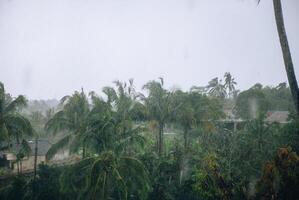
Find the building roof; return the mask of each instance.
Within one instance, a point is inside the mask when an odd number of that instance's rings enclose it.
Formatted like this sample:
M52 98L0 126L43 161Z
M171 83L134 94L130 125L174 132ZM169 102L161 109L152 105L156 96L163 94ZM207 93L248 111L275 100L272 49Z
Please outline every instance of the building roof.
M38 156L45 155L46 155L47 151L48 151L51 145L47 139L38 139L38 150L37 154ZM29 140L28 142L30 146L32 151L32 155L34 155L35 149L35 140Z
M49 149L51 145L48 139L38 139L38 148L37 155L40 156L46 155L46 154ZM10 149L6 149L2 154L8 154L6 155L19 151L17 150L18 148L16 142L12 142L12 145L10 151L8 150ZM31 140L27 140L28 143L31 149L31 156L33 156L35 152L35 140L33 139Z
M288 123L289 119L288 120L289 112L290 111L268 111L266 115L266 117L265 121L269 123L277 122L278 123ZM228 109L224 110L224 112L226 114L226 118L218 121L233 122L240 122L247 121L240 118L237 118L234 114L232 110Z
M268 122L272 123L275 122L282 123L286 123L290 120L288 120L289 112L287 111L268 111L266 115L266 117L265 121Z

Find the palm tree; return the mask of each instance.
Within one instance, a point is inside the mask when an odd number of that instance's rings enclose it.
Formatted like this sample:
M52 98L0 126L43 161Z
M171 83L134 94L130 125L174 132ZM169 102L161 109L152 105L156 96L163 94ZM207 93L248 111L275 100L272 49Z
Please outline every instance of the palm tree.
M210 81L209 82L207 88L208 89L208 93L212 96L218 97L225 98L227 94L225 88L226 87L222 84L222 80L219 80L217 76L216 78L215 78Z
M157 121L159 129L157 145L158 153L161 156L163 152L163 148L164 144L163 139L164 135L164 127L166 122L169 121L171 114L177 109L171 105L172 101L172 93L163 88L164 82L162 78L160 78L160 82L155 81L151 81L144 85L143 88L149 92L148 98L143 95L140 95L141 98L145 105L147 109L149 119Z
M106 104L109 105L110 111L110 116L113 120L113 124L115 127L114 135L117 137L116 140L118 148L123 149L121 146L125 148L125 153L130 153L132 149L130 148L133 146L128 143L137 143L141 145L144 143L144 138L139 134L145 130L135 122L144 119L144 107L141 103L137 101L137 94L134 87L133 83L133 79L130 79L128 84L125 82L115 81L116 88L110 87L106 87L102 90L107 96L107 100Z
M188 135L191 129L196 126L196 106L192 100L192 95L186 92L180 91L182 90L178 90L174 92L174 97L175 105L180 105L173 116L174 117L174 121L181 125L183 129L184 143L184 147L185 151L187 151L189 142L188 139Z
M84 158L86 153L85 150L85 141L83 140L85 132L87 131L87 126L88 118L90 110L88 100L82 88L81 92L76 91L72 96L66 96L61 99L61 103L63 106L62 110L58 111L45 125L46 130L51 132L55 134L59 132L63 132L67 134L61 139L57 142L51 146L46 155L47 160L51 159L58 151L64 148L69 145L70 154L71 153L79 152L77 151L81 148L83 151L82 155Z
M19 109L25 106L27 102L25 97L21 95L20 95L16 98L12 98L9 94L5 93L5 89L3 84L0 81L0 136L1 140L8 141L8 147L10 147L11 138L15 138L18 144L19 144L22 136L25 135L31 135L33 134L33 130L31 125L28 119L19 114L18 109Z
M237 84L234 79L229 72L226 72L224 76L225 80L225 85L224 83L225 89L228 89L228 96L230 99L235 91L235 85Z
M23 138L21 144L18 144L18 148L16 154L16 158L17 164L18 174L21 173L22 173L22 159L23 161L24 157L28 157L32 152L31 148L27 141L24 139Z
M24 96L20 95L16 98L12 98L9 94L6 93L3 83L0 82L0 142L6 142L8 146L1 147L1 149L10 149L13 138L16 142L17 146L17 161L18 173L20 169L21 162L24 156L29 154L30 148L26 140L24 140L24 136L33 136L33 129L29 120L23 116L19 114L18 110L25 106L26 106L27 101Z
M104 199L102 200L111 199L145 199L150 188L148 173L143 164L136 158L124 156L118 156L112 151L104 151L98 156L84 159L67 169L63 175L61 181L63 190L70 191L80 191L80 197L87 199ZM85 176L81 176L80 173L85 174Z
M117 151L117 153L124 153L129 155L133 153L136 149L144 144L144 138L141 134L145 130L133 120L139 120L141 114L139 114L143 108L141 103L136 101L136 96L132 80L130 80L128 85L124 82L115 81L116 88L112 87L104 87L103 90L107 97L105 100L98 96L97 96L95 92L91 92L90 94L92 102L92 108L89 113L88 120L86 124L87 128L83 138L84 141L89 144L88 149L92 152L100 153L107 150Z
M113 116L116 121L119 125L118 129L122 129L122 132L125 133L127 128L131 126L132 125L132 121L133 113L137 104L136 100L137 96L133 83L133 79L131 79L130 78L128 86L126 82L115 81L116 89L112 87L104 87L103 90L104 94L106 94L107 98L107 103L110 107L113 112Z
M281 46L284 62L285 68L287 75L295 107L297 115L298 117L299 113L299 90L297 82L295 73L291 54L289 46L285 28L284 21L283 13L282 9L281 0L273 0L274 14L275 14L276 24ZM260 1L262 0L258 0L258 4Z

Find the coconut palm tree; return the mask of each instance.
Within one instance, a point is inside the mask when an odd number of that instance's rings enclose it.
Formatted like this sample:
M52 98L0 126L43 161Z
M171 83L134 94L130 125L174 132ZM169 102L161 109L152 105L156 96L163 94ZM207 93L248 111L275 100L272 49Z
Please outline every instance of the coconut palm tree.
M24 96L20 95L16 98L12 98L9 94L6 93L3 83L0 82L0 141L5 143L6 141L7 145L0 148L2 149L10 149L12 144L12 140L15 140L17 145L17 153L16 151L18 172L20 172L20 167L23 158L31 152L30 148L27 142L24 138L26 136L32 136L34 131L29 120L17 112L23 107L26 106L27 101Z
M164 140L163 141L164 135L164 129L166 122L168 122L172 114L177 108L172 105L172 92L167 91L164 87L164 80L160 77L160 82L156 81L151 81L147 83L143 86L143 89L147 90L149 94L146 98L144 95L140 95L141 99L144 103L147 109L148 115L149 120L154 120L158 122L158 126L159 128L157 145L158 153L161 156L163 152Z
M298 117L299 113L299 90L297 82L293 64L291 53L289 46L286 32L284 22L281 0L273 0L273 4L276 23L276 25L280 42L281 47L284 61L285 68L293 99L295 107L297 114ZM262 0L258 0L258 4L260 1Z
M125 130L131 126L132 126L133 112L136 111L135 107L138 103L136 99L137 97L133 83L133 79L131 79L130 78L128 86L126 82L115 81L116 88L110 87L104 87L103 89L103 93L106 94L107 98L107 103L110 107L113 112L113 116L116 121L117 125L118 123L118 128L124 133L127 131Z
M228 97L230 98L232 97L234 92L235 92L235 85L237 84L234 79L229 72L226 72L224 76L225 80L224 86L226 90L227 88L228 92Z
M181 91L182 90L178 90L174 92L174 101L176 105L180 105L173 116L175 122L181 125L183 130L184 143L184 147L185 151L187 151L189 142L188 139L188 135L190 131L196 124L196 105L193 104L192 97L189 93Z
M61 104L63 105L63 109L54 114L54 116L46 123L45 127L47 131L51 132L55 135L59 132L64 132L66 135L61 139L57 142L51 146L46 155L47 160L51 159L58 151L64 148L69 145L70 153L74 153L81 149L83 150L82 156L85 157L85 147L86 145L84 140L83 140L87 127L88 118L90 110L87 98L82 88L81 92L76 91L72 96L66 96L61 99Z
M207 87L208 89L208 94L210 94L212 96L218 97L225 98L227 94L225 88L226 87L222 84L222 80L219 80L217 76L216 78L215 78L210 81L209 82Z
M112 151L104 151L98 156L84 159L81 161L68 168L62 176L61 181L63 190L70 191L79 192L79 199L130 199L146 199L146 197L150 188L148 173L143 164L137 158L122 156L118 156ZM85 176L81 176L82 173Z
M143 109L142 104L136 101L135 92L132 79L130 80L128 86L125 82L115 81L116 88L112 87L104 87L103 91L107 98L105 100L98 96L93 92L90 93L92 104L88 119L86 131L82 139L87 143L89 143L88 148L92 152L100 153L103 151L113 150L122 153L132 154L135 147L144 145L144 138L140 133L144 132L144 128L140 127L134 120L140 119L140 110Z
M33 134L33 130L31 125L28 119L23 116L19 114L18 110L25 106L26 106L27 101L25 97L21 95L20 95L16 98L12 98L10 95L5 92L4 84L0 82L0 139L3 141L7 141L9 145L7 147L11 146L10 145L11 139L16 139L16 142L19 144L21 140L22 136L26 135L30 135L29 136Z

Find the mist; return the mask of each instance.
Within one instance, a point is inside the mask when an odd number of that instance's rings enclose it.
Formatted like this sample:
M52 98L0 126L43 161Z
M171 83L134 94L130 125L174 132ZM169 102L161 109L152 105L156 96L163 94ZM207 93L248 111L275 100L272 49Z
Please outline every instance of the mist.
M208 81L217 76L221 76L228 71L235 77L238 84L237 89L245 89L258 82L268 85L274 85L278 83L287 81L275 23L273 9L271 1L262 1L258 6L255 0L166 0L162 1L154 0L149 1L121 0L62 0L41 1L35 0L1 0L0 5L0 79L13 96L23 94L32 99L59 98L83 87L86 90L100 91L102 87L110 84L115 80L125 81L130 78L134 78L136 86L140 87L149 80L163 77L167 87L177 86L186 89L194 85L207 85ZM285 0L283 5L286 27L296 73L298 77L299 53L299 43L298 39L299 31L299 2L295 0Z

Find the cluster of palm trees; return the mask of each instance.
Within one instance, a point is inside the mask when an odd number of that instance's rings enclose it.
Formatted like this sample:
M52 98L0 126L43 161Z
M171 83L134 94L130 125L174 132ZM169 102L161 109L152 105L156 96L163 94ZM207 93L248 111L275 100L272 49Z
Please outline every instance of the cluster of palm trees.
M231 98L236 97L239 91L237 91L235 87L237 83L229 72L226 72L224 75L224 83L222 83L222 79L218 80L220 79L217 77L211 80L206 88L206 90L210 95L219 97L224 98Z
M55 134L59 133L63 135L59 141L52 145L46 155L46 159L50 160L61 150L67 148L70 153L74 153L82 155L82 160L74 165L66 174L65 188L70 190L74 189L72 185L73 181L88 184L80 188L85 188L82 194L91 196L89 198L98 197L107 198L105 197L117 194L126 199L130 195L144 195L149 188L149 184L147 176L147 170L140 161L135 156L144 152L145 138L150 129L151 124L157 124L157 131L153 130L156 140L156 152L159 157L165 156L164 143L164 129L167 124L173 123L180 127L184 135L184 148L186 152L188 151L190 131L204 124L211 124L211 120L217 119L223 115L219 98L205 95L195 91L186 92L179 90L170 91L164 88L164 82L162 78L157 81L153 80L145 84L143 88L147 93L146 95L136 91L132 79L127 82L114 81L115 87L104 87L102 91L105 96L103 97L98 96L95 92L91 92L87 96L83 90L77 91L72 95L63 97L61 100L62 109L55 113L45 125L46 130ZM90 175L81 179L77 177L78 168ZM138 173L134 173L137 169Z
M23 116L17 111L26 105L27 102L25 97L21 95L15 98L11 97L11 95L6 92L3 83L0 82L0 146L1 150L12 150L12 146L15 146L14 150L15 156L16 154L17 168L19 174L22 170L22 159L27 156L31 153L31 149L25 137L34 135L34 131L31 125L29 120Z

